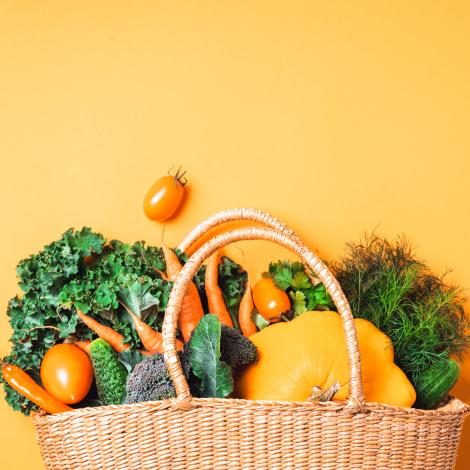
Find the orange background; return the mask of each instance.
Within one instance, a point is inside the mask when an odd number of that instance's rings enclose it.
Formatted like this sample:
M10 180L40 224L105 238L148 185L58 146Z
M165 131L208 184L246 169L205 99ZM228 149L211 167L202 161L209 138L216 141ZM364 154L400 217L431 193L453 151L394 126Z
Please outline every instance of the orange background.
M88 225L110 237L160 243L163 227L145 220L140 204L147 187L173 164L181 164L189 173L191 192L179 217L166 226L165 241L174 245L196 223L216 210L238 206L254 206L273 212L297 230L303 239L327 258L338 257L346 241L378 226L381 234L407 233L420 253L438 272L453 267L452 281L470 287L469 215L468 177L470 170L470 57L470 3L463 1L252 1L92 2L0 0L0 197L3 221L0 233L0 303L4 308L16 291L15 268L17 261L57 238L67 227ZM30 420L12 411L0 400L0 441L2 468L43 468ZM273 259L286 254L264 243L242 244L245 265L256 275ZM470 360L454 393L470 402ZM10 331L5 314L0 315L0 354L6 355ZM470 463L470 426L468 430L457 467L462 470Z

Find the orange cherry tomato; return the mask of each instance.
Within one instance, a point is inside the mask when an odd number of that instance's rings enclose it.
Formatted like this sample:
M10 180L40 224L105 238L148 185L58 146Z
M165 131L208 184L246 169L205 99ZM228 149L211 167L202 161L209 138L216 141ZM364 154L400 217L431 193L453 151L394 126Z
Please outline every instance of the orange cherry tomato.
M277 287L271 278L264 278L258 281L253 290L253 302L258 312L267 320L271 322L279 320L282 314L290 310L291 306L289 297L285 292Z
M90 390L93 380L93 369L91 361L87 354L77 346L63 343L52 346L46 353L42 361L40 371L40 375L43 386L49 393L62 402L68 404L74 404L83 400Z
M149 219L156 221L163 221L171 217L176 211L182 202L184 194L184 186L186 183L184 176L185 172L180 173L179 169L175 176L170 175L159 178L151 187L148 191L144 199L143 207L146 215Z

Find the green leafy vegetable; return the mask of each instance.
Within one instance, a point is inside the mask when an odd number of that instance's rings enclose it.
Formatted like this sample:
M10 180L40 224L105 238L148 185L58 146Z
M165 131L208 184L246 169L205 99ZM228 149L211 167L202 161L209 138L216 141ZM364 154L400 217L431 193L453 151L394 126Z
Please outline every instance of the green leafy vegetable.
M295 316L297 316L308 311L306 305L306 297L304 293L300 290L296 290L298 291L291 291L289 295L292 301L294 313Z
M287 261L279 261L275 263L270 263L268 272L263 274L266 277L272 277L277 287L288 292L293 304L293 310L288 317L296 316L307 311L326 309L333 309L334 305L331 298L322 284L313 285L307 273L304 265L300 262L295 262Z
M408 241L403 237L390 241L373 234L365 237L358 243L349 243L345 256L332 267L350 303L355 316L369 320L390 337L394 345L396 362L408 376L415 387L422 382L421 377L430 366L447 359L451 354L460 358L470 343L468 329L470 325L463 308L463 301L459 288L445 284L444 277L438 277L432 273L424 262L416 257Z
M206 314L200 321L193 333L189 344L190 360L193 372L201 381L200 388L200 393L201 397L207 397L224 398L230 395L233 390L233 383L232 370L227 364L221 361L221 352L220 348L221 336L221 324L216 315Z
M135 347L140 347L140 342L129 317L120 303L130 304L133 310L154 328L160 328L172 284L162 279L155 269L166 269L160 248L146 246L142 241L131 245L115 240L107 243L103 236L93 232L88 227L80 230L67 230L60 239L48 245L38 253L19 262L17 273L23 294L10 299L7 310L13 332L11 339L13 347L5 361L19 366L32 375L37 374L44 354L55 343L72 335L78 340L93 339L95 335L77 319L74 306L89 314L102 323L111 326L125 337L125 341ZM26 414L37 407L4 384L8 403L15 409L19 409Z

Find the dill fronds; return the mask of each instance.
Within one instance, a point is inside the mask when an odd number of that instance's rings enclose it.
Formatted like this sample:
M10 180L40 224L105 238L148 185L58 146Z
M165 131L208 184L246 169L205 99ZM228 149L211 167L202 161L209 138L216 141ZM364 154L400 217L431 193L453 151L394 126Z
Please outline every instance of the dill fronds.
M418 382L422 373L429 367L439 361L450 356L461 357L470 344L469 328L470 323L464 312L464 301L460 288L445 283L445 275L440 277L433 274L424 261L417 258L408 240L403 236L391 241L373 234L365 236L357 243L349 243L344 257L332 267L350 303L355 317L369 320L390 337L395 349L395 361L407 375L413 384Z

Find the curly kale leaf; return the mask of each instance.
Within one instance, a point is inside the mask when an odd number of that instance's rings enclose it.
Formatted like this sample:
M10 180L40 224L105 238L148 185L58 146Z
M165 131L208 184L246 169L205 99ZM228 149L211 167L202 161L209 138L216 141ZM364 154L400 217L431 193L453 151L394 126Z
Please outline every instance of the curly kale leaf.
M93 233L90 228L85 227L79 231L69 229L63 234L61 239L46 246L42 251L19 262L16 270L19 280L19 285L25 294L32 292L39 294L46 301L52 305L58 306L57 295L64 284L84 269L84 257L102 253L105 240L100 234Z

